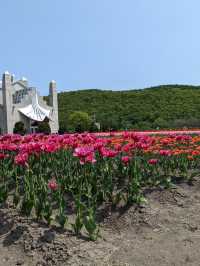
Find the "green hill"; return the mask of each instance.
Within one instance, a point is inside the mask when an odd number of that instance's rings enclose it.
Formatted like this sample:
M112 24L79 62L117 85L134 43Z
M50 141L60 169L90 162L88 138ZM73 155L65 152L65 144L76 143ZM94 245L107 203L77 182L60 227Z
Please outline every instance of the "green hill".
M106 91L93 89L89 90L83 90L67 92L62 92L58 94L59 112L59 116L60 126L62 130L68 130L70 126L68 122L68 118L71 113L75 111L81 111L86 112L93 118L95 117L96 121L100 122L102 130L117 129L128 129L137 128L142 129L165 128L195 127L200 127L200 86L174 85L164 85L140 90L118 91Z

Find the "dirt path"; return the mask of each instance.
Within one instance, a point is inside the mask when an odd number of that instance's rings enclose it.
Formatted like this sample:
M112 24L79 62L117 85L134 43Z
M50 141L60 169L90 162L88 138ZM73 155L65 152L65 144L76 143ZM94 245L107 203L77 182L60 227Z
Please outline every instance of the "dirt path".
M200 265L200 182L196 181L193 187L185 184L179 185L175 189L160 191L162 190L153 191L147 193L148 203L145 207L137 209L133 207L123 212L115 212L105 220L104 224L101 230L103 237L96 242L87 241L84 237L79 239L67 231L63 232L53 228L49 228L42 224L20 217L16 211L11 208L4 208L0 209L0 266L24 265L28 266L67 265L92 265L141 266L175 266L192 265L196 266Z

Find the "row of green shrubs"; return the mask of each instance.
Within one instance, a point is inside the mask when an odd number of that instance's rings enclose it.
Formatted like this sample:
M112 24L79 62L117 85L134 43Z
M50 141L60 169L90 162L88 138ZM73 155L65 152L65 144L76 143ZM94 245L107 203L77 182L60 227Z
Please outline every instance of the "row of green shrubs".
M51 133L51 130L48 122L44 121L38 124L38 127L36 132L38 133L42 133L49 134ZM27 132L28 134L27 130L24 125L22 121L16 123L14 128L13 133L23 135L25 135Z

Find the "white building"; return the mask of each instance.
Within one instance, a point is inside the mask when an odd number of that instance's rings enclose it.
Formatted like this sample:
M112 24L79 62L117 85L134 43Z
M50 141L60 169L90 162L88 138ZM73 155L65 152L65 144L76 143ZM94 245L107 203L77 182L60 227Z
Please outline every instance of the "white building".
M0 83L0 134L12 133L16 123L21 122L23 123L27 133L34 133L36 130L38 125L43 121L48 121L52 133L57 133L59 128L58 121L58 106L57 99L56 82L52 80L49 84L49 106L39 94L35 87L29 87L28 82L25 78L18 80L14 80L14 76L9 74L8 72L5 72Z

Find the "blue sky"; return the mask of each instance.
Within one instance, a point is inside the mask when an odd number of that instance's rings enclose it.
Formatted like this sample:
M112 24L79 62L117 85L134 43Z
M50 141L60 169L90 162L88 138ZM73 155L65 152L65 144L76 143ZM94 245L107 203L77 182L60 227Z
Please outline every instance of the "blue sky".
M30 80L31 85L36 85L44 95L48 92L48 82L54 78L57 82L59 91L90 88L109 89L121 89L142 88L162 84L200 84L200 35L199 31L200 25L200 0L194 0L58 0L7 0L0 3L0 41L0 74L6 70L15 74L17 78L24 76Z

